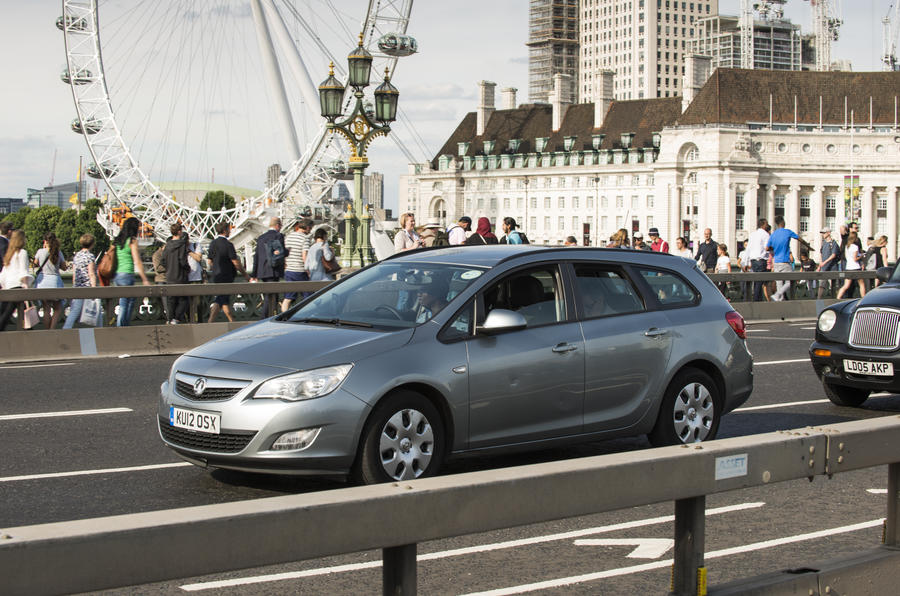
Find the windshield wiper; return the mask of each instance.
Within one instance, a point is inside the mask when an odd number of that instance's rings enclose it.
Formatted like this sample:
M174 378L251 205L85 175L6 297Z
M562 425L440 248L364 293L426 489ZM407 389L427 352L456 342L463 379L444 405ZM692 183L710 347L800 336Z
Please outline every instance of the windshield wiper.
M372 328L374 326L364 322L347 320L335 318L328 319L322 318L309 317L295 320L290 320L290 322L299 323L314 323L327 324L337 326L348 326L368 328Z

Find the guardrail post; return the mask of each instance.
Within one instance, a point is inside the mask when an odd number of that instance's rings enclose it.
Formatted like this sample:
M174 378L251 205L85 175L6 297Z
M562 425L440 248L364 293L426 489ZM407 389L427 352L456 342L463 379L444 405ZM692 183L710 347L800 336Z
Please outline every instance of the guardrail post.
M705 496L675 500L674 559L672 577L672 594L676 596L701 596L706 594L706 580L704 564L705 536Z
M410 544L394 547L382 548L383 565L382 569L383 587L383 595L388 596L415 596L417 588L417 544Z
M900 463L895 463L888 464L887 505L887 514L885 528L884 544L888 546L896 547L900 546Z

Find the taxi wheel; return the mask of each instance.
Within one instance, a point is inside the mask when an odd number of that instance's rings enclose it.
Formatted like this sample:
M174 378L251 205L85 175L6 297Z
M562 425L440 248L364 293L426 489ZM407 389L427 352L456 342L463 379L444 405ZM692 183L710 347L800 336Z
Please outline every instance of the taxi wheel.
M656 423L648 438L653 446L662 446L694 443L715 439L722 413L722 404L717 385L709 375L698 369L688 368L679 372L674 378L667 389L661 404Z
M409 480L434 475L442 463L446 444L444 427L439 412L431 402L419 393L403 390L395 393L381 401L372 412L364 429L360 446L352 473L353 478L357 483L368 484Z
M853 407L857 407L867 400L870 394L869 390L836 385L825 382L823 382L824 392L831 402L840 406Z

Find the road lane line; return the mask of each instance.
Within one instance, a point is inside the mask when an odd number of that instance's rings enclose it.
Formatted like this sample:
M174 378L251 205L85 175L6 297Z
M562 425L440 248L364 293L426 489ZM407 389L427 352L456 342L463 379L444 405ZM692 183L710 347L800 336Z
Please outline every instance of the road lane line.
M752 339L758 339L788 341L798 341L811 342L815 339L812 337L791 337L769 336L761 337L756 338L749 338Z
M756 410L780 408L821 403L828 403L829 399L820 399L818 400L814 400L791 402L767 405L755 406L738 408L733 412L739 412Z
M664 561L660 561L564 578L468 594L464 596L504 596L562 587L651 570L671 567L673 563L673 558ZM788 544L804 541L881 526L884 518L875 520L814 532L753 543L741 546L707 552L704 556L705 560L724 557L736 554L771 548Z
M768 329L756 329L748 328L744 330L749 333L758 332L770 332L770 330Z
M479 553L562 540L567 540L584 536L652 525L674 521L674 515L657 517L548 535L455 549L418 555L416 561L426 561ZM253 584L271 582L341 573L380 567L382 561L371 561L363 563L349 564L298 571L189 584L179 586L182 591L198 591ZM749 502L706 510L706 515L710 516L762 507L766 504L762 502Z
M29 419L34 418L63 417L70 416L93 415L132 412L133 410L129 408L120 407L120 408L95 409L89 410L77 410L69 411L47 412L6 415L0 415L0 421L9 420Z
M803 359L781 360L777 361L754 362L754 366L772 365L779 364L786 364L795 363L810 362L809 358L805 358Z
M69 362L67 363L52 363L40 364L18 365L14 365L4 366L0 367L0 370L12 369L27 368L53 367L58 366L70 366L76 364L73 362Z
M58 478L91 475L143 471L191 466L194 464L186 462L175 462L177 463L160 464L119 468L114 468L91 470L84 470L68 472L39 474L4 477L0 477L0 482L11 482L29 480Z
M882 494L887 494L887 489L867 489L867 492L871 494L881 495Z

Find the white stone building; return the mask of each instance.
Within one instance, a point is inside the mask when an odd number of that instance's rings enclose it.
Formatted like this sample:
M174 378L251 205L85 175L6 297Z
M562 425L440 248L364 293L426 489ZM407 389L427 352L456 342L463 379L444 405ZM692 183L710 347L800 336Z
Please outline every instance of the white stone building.
M734 252L738 241L755 228L757 217L785 216L788 226L818 247L820 227L835 228L849 219L859 219L862 236L887 234L890 260L896 259L898 232L897 192L900 185L900 128L898 124L899 73L785 72L720 69L709 75L709 58L693 56L688 60L683 97L677 97L571 105L564 101L560 74L553 103L513 107L515 98L505 97L506 109L495 110L492 83L480 82L481 98L477 111L467 114L431 163L410 165L409 174L401 179L400 210L414 211L420 224L436 218L447 224L461 216L488 217L494 225L512 215L534 243L560 244L568 234L601 246L617 228L643 231L656 226L671 245L677 236L699 237L706 226ZM858 193L856 204L844 197ZM851 174L853 191L847 193Z

